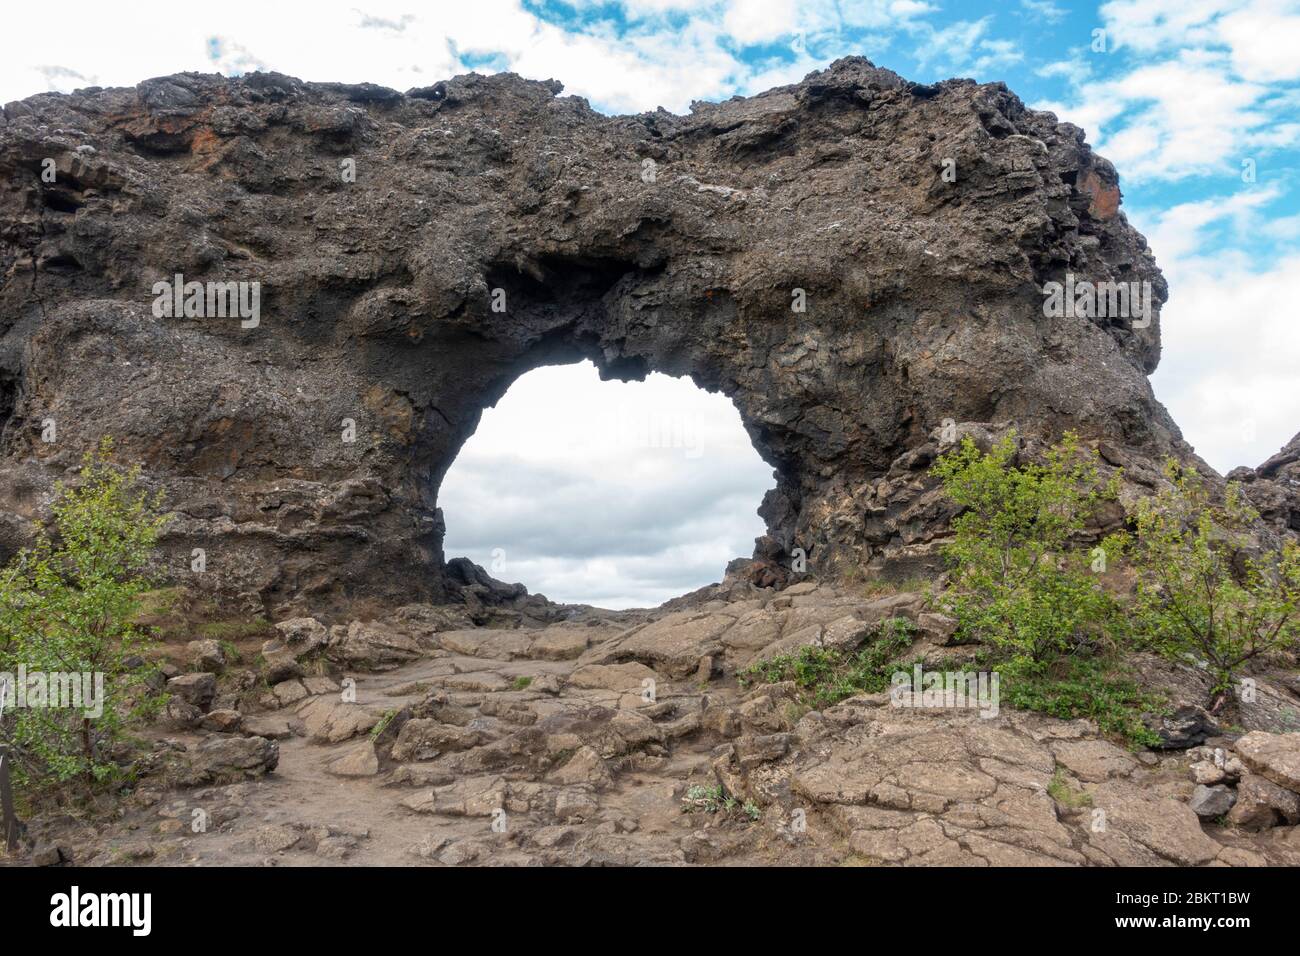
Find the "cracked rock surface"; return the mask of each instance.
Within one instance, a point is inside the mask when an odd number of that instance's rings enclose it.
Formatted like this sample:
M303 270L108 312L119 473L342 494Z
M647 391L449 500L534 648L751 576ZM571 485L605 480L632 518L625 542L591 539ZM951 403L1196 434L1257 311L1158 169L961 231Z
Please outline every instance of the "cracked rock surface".
M741 684L736 671L770 649L824 640L842 620L869 622L885 611L915 622L919 637L904 657L938 667L960 655L927 620L923 595L905 593L873 598L803 582L780 594L744 586L727 596L659 612L595 612L585 620L540 628L473 628L415 607L368 625L376 640L409 639L419 647L417 658L387 670L292 679L304 696L285 705L252 689L236 702L247 714L239 733L162 732L160 767L107 822L46 821L33 836L79 863L524 865L751 863L793 865L1300 865L1300 794L1294 791L1300 734L1253 731L1234 743L1241 758L1224 759L1228 740L1182 752L1134 754L1104 738L1086 721L1067 722L1021 712L897 707L886 694L856 696L817 712L798 707L793 684ZM1239 778L1231 814L1223 791L1207 802L1203 782Z

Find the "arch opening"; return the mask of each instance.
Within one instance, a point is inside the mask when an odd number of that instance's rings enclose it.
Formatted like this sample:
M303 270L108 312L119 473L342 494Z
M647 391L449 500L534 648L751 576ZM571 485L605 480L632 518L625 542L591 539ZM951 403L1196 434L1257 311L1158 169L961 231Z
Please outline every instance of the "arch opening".
M648 607L720 580L730 559L749 556L766 527L756 508L774 483L773 468L762 460L741 423L739 411L726 396L701 389L690 380L653 372L640 381L602 380L592 361L583 362L540 366L516 378L499 401L484 411L477 427L456 455L439 488L438 501L446 527L443 550L447 558L467 557L500 581L518 582L558 603L588 604L613 609Z

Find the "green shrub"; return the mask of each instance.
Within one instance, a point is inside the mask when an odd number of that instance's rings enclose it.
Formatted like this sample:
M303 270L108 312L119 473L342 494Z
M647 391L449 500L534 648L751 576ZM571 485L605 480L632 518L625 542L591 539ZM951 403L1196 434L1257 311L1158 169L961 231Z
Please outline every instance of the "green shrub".
M1160 738L1143 720L1143 714L1159 713L1167 708L1163 697L1141 690L1122 663L1112 655L1100 656L1063 656L1051 664L1031 665L1024 662L995 665L999 671L1001 700L1013 708L1042 713L1062 719L1086 718L1094 721L1102 732L1122 738L1131 746L1150 746L1159 743Z
M1092 569L1090 552L1072 543L1102 500L1116 497L1117 478L1103 485L1099 479L1096 454L1081 448L1074 433L1066 433L1062 441L1047 452L1044 464L1013 465L1015 437L1009 434L984 455L969 438L932 466L948 497L964 509L952 523L954 537L944 550L952 566L951 587L940 599L941 606L957 620L959 636L995 647L1003 659L1026 665L1046 663L1096 634L1114 614L1114 601Z
M889 688L891 676L898 668L894 662L914 641L913 626L905 618L891 618L877 625L872 639L854 654L811 645L801 648L797 653L777 656L751 666L741 673L741 680L768 683L793 681L800 689L799 703L807 707L821 709L858 694L883 692Z
M153 669L130 660L148 647L147 633L134 622L140 596L149 589L148 566L166 518L159 515L160 497L147 495L140 487L138 466L128 471L111 464L111 441L105 438L96 452L85 455L77 487L56 484L53 511L54 536L41 532L33 548L21 551L0 574L0 672L16 674L21 666L29 673L102 674L102 713L91 717L84 708L10 707L0 718L0 736L10 746L17 783L37 787L81 777L88 786L117 778L120 768L111 755L133 720L156 711L163 697L149 688L155 686Z
M384 712L376 723L371 729L369 735L372 740L378 739L387 729L395 718L397 714L397 710L393 708L389 708Z
M1139 639L1168 656L1204 662L1214 679L1212 694L1226 694L1240 665L1267 654L1295 649L1300 638L1300 548L1289 542L1278 552L1259 553L1250 529L1259 516L1245 501L1237 485L1229 483L1221 505L1212 500L1211 489L1195 469L1168 462L1164 471L1171 484L1138 505L1135 536L1128 554L1138 576L1132 620Z
M984 645L979 666L999 672L1001 697L1008 705L1065 719L1090 718L1103 730L1135 745L1156 743L1157 737L1143 722L1143 713L1163 709L1161 698L1142 692L1125 670L1117 652L1122 649L1119 605L1100 579L1094 551L1078 542L1097 506L1117 495L1118 477L1104 483L1099 477L1097 455L1080 447L1076 436L1069 433L1045 454L1044 464L1014 464L1014 436L1008 435L985 455L968 439L932 467L950 499L965 509L953 522L954 537L945 552L952 568L950 589L937 599L938 605L958 620L958 637ZM1119 533L1103 542L1103 554L1120 556L1126 539Z
M687 813L702 812L713 814L723 809L726 798L723 789L720 785L707 786L703 785L694 785L689 787L681 799L683 811Z

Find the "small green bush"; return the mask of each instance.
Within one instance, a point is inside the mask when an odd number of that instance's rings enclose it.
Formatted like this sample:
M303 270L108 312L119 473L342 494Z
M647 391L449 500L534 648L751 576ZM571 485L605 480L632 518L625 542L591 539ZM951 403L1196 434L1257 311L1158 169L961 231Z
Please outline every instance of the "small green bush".
M990 666L999 670L1001 700L1013 708L1037 712L1064 719L1086 718L1094 721L1102 732L1122 738L1132 746L1150 746L1159 743L1160 737L1146 725L1142 715L1163 712L1167 703L1158 695L1142 691L1116 655L1094 656L1063 656L1050 664L1029 664L1022 661Z
M936 599L939 606L957 620L959 638L983 645L979 666L999 673L1001 698L1010 706L1066 719L1086 717L1132 745L1151 744L1158 738L1143 722L1143 714L1164 708L1162 699L1142 692L1123 668L1120 606L1101 580L1094 550L1079 544L1080 535L1100 504L1117 496L1118 477L1102 482L1096 454L1081 447L1076 436L1069 432L1045 454L1043 464L1015 464L1015 436L1008 435L984 454L968 439L932 467L950 499L964 508L953 522L954 536L945 553L952 567L950 589ZM1125 543L1122 533L1103 541L1102 554L1119 558Z
M29 673L103 674L102 714L90 717L82 707L9 707L0 718L0 736L10 747L17 784L39 788L81 777L89 787L118 778L121 768L110 753L134 720L156 713L163 698L156 690L155 669L139 664L138 657L150 644L148 633L134 622L140 598L150 587L148 566L166 518L158 513L161 500L140 488L140 468L124 469L112 464L112 442L106 438L95 452L84 456L77 486L55 485L53 536L42 532L32 548L21 551L0 574L0 672L15 674L21 666Z
M1070 809L1078 809L1092 805L1093 801L1091 794L1073 789L1065 778L1064 769L1058 766L1047 788L1047 792L1057 803Z
M1117 478L1104 484L1099 480L1097 454L1082 448L1073 432L1068 434L1045 454L1045 463L1014 466L1015 440L1010 433L984 455L969 438L933 466L932 473L942 481L947 496L964 510L952 522L954 537L944 550L953 568L950 588L940 599L941 606L958 621L959 636L995 647L1003 659L1026 665L1044 663L1072 650L1110 620L1116 604L1093 571L1090 552L1072 544L1099 504L1117 494Z
M835 650L810 645L802 648L795 654L781 655L753 665L741 673L741 680L768 683L792 681L800 688L799 704L815 709L831 706L846 698L865 693L878 693L889 689L891 676L898 668L894 662L914 641L913 626L904 618L893 618L881 622L876 628L873 638L855 653L848 654Z
M1221 505L1215 502L1208 485L1195 469L1168 462L1164 471L1169 485L1138 505L1135 536L1128 554L1138 576L1131 621L1138 639L1171 658L1191 658L1208 666L1214 681L1212 694L1225 695L1243 663L1277 652L1294 650L1300 640L1300 548L1288 541L1279 552L1260 552L1250 529L1259 518L1233 482L1228 485Z

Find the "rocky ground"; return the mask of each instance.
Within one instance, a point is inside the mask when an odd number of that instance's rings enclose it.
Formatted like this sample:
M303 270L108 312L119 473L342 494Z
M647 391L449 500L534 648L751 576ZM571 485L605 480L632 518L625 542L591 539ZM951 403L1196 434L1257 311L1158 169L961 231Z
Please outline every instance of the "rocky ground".
M906 657L958 666L966 650L947 646L950 621L927 611L923 595L906 592L874 597L804 581L779 592L739 583L711 588L646 613L568 609L568 620L545 625L506 611L475 627L465 609L411 605L382 620L328 628L307 617L283 622L261 652L260 675L223 660L221 646L197 641L186 650L197 668L169 679L174 698L144 781L108 814L45 817L30 824L28 861L47 864L486 865L529 864L1300 865L1300 698L1282 683L1260 682L1257 703L1241 709L1241 726L1221 728L1191 706L1175 712L1160 725L1168 749L1135 753L1104 738L1086 721L1066 722L1004 708L993 718L973 710L900 708L885 694L855 697L817 712L798 706L793 684L746 683L736 674L754 662L810 644L850 648L865 640L881 620L908 618L918 638Z

